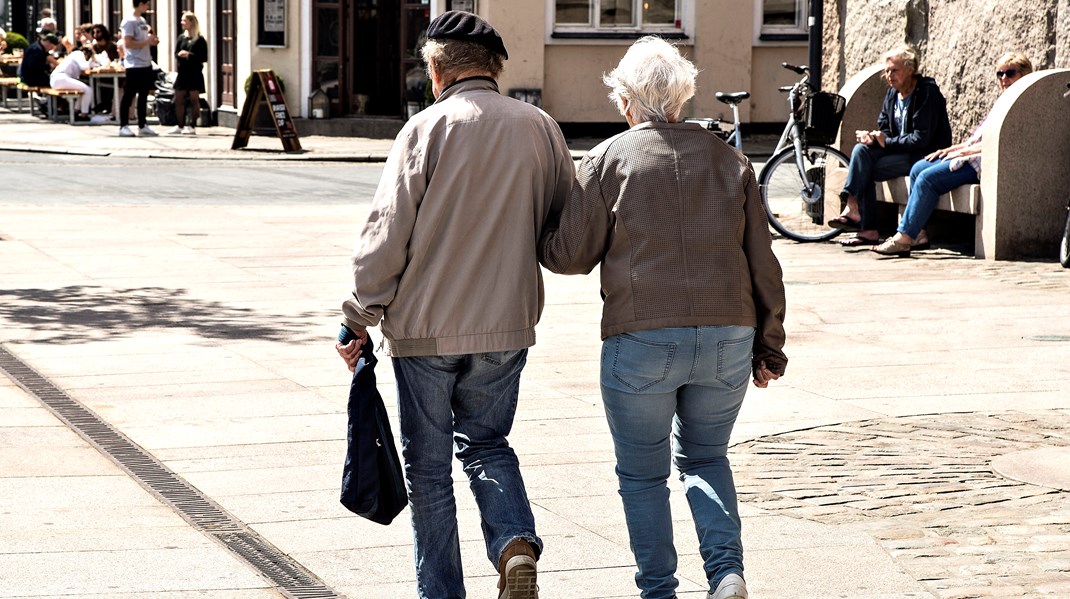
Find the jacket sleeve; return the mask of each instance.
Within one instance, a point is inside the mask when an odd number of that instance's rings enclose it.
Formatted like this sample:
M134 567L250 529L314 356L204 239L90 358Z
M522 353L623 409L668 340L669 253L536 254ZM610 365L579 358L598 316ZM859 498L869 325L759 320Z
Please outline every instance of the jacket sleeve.
M946 102L942 95L935 87L919 87L915 92L923 92L916 95L910 106L912 128L908 131L900 131L898 136L887 138L885 147L890 151L902 153L919 152L929 148L935 133L938 128L941 115L946 115Z
M206 62L208 53L207 43L202 35L195 42L191 44L189 59L197 63L202 64Z
M361 330L378 325L386 308L394 299L401 278L407 265L407 255L418 207L426 191L426 147L414 127L405 127L394 142L373 200L371 210L351 260L354 285L351 295L343 303L343 323L353 330Z
M559 214L552 213L546 225L539 246L539 261L550 271L561 274L588 274L601 261L605 254L612 226L612 216L603 196L598 171L594 159L588 154L578 168L572 189Z
M886 138L891 138L893 135L892 125L894 120L892 112L893 103L890 101L894 90L890 90L886 96L877 119L877 129L885 133Z
M784 374L788 359L783 352L786 336L784 325L786 310L786 302L782 270L778 260L772 250L768 221L760 197L753 170L748 161L746 169L746 197L744 205L744 223L743 249L747 258L757 321L757 328L752 351L752 363L756 368L763 360L769 370L780 375Z

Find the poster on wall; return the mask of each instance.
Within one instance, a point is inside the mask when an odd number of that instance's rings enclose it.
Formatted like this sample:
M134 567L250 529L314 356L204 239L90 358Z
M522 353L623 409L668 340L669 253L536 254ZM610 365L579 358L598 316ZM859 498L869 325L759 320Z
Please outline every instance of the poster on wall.
M258 0L259 15L258 24L258 37L257 46L262 47L286 47L286 41L286 0Z

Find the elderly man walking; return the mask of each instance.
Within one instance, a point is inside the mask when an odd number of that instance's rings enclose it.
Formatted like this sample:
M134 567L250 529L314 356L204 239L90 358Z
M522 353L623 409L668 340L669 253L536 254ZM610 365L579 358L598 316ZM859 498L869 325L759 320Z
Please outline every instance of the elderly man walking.
M413 528L418 595L421 599L465 598L451 470L453 452L459 458L480 512L488 559L499 571L499 598L537 599L535 562L542 550L516 456L506 439L514 419L521 375L543 305L543 283L535 249L552 206L565 201L575 174L572 161L558 124L538 108L501 95L495 81L509 55L497 30L476 15L450 10L430 22L423 51L437 102L409 120L395 141L352 261L355 288L343 307L343 329L337 349L352 370L367 338L366 328L380 324L397 379L399 423Z

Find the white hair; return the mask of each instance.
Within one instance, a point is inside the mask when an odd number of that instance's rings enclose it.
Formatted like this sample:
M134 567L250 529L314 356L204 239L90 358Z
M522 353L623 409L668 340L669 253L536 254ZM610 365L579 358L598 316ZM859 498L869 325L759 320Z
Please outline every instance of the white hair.
M661 39L653 36L646 36L635 42L629 49L613 71L603 76L603 81L610 89L609 98L625 116L625 101L627 101L627 115L636 123L650 121L675 122L679 117L684 105L695 93L695 81L698 71L688 59L682 56L676 47Z

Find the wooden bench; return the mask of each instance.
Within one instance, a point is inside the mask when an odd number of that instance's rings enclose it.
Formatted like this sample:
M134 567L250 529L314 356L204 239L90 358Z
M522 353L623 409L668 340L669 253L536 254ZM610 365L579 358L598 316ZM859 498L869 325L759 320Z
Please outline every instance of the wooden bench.
M0 77L0 98L2 98L2 107L8 109L8 91L10 87L16 91L16 101L15 112L21 112L22 108L22 100L23 96L22 91L19 87L19 77Z
M75 102L85 93L79 90L61 89L47 87L43 88L39 88L38 92L46 97L48 102L48 118L54 121L59 121L58 114L58 104L57 99L61 98L67 101L69 120L70 125L75 125L75 117L76 111Z
M40 91L43 88L35 86L29 86L21 82L18 82L16 87L19 94L19 100L21 103L21 97L22 93L25 93L27 97L30 110L31 116L36 116L36 112L37 108L33 98L33 94Z
M974 253L979 258L1002 260L1029 258L1049 259L1056 256L1067 198L1070 194L1070 101L1061 97L1070 79L1070 69L1049 69L1028 75L999 97L989 116L982 147L983 165L980 184L960 187L940 197L937 209L974 216ZM836 147L849 156L854 145L854 131L874 129L887 86L879 77L884 65L874 65L852 76L840 91L847 101ZM877 184L877 201L897 204L901 215L909 194L907 176ZM839 214L838 198L830 193L825 206L826 214Z

